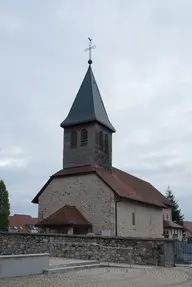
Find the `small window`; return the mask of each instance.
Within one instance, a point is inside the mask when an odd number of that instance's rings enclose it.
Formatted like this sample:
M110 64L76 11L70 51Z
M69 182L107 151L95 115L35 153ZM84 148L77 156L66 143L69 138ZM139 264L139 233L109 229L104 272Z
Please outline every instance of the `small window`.
M132 225L135 225L135 213L132 213Z
M109 134L105 134L105 152L108 153L109 149L108 135Z
M99 143L101 150L103 147L103 133L101 130L99 133Z
M87 129L83 129L82 131L81 129L81 146L87 146L88 140L88 134Z
M71 134L71 148L73 148L77 147L77 132L76 131L72 131Z

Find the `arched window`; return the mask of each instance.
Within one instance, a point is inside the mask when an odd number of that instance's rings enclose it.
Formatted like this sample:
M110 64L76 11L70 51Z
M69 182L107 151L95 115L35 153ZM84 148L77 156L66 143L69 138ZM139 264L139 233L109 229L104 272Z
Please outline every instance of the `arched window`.
M88 134L87 129L82 129L81 132L81 146L86 146L88 142Z
M108 134L105 134L105 152L108 153L109 151L109 147Z
M103 133L101 130L99 133L99 144L101 149L103 149Z
M73 148L77 147L77 132L76 131L72 131L71 134L71 142L70 142L71 144L71 148Z

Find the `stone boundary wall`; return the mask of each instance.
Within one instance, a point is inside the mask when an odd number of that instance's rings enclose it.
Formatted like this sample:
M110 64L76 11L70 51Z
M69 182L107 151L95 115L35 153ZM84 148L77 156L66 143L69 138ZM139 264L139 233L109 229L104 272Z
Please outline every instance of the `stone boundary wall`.
M159 239L129 238L107 237L95 236L48 234L38 234L16 233L0 232L0 255L23 254L46 253L50 253L52 257L61 257L86 260L96 260L108 262L125 263L139 264L148 265L170 266L174 266L174 241L167 239Z

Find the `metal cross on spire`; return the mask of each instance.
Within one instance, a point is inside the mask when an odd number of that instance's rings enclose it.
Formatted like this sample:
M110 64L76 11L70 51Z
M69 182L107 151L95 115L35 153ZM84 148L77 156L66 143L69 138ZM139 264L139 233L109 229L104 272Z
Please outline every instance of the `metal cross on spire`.
M88 37L89 43L89 47L85 49L85 52L89 51L89 57L88 64L91 65L92 63L91 54L91 50L96 48L96 45L93 45L92 47L92 39Z

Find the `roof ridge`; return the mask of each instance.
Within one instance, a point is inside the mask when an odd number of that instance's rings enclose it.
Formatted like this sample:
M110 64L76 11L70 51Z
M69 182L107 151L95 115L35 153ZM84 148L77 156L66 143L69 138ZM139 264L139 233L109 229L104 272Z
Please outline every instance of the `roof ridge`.
M102 106L105 112L108 119L109 121L109 119L104 103L102 98L101 95L100 91L95 78L92 68L90 67L92 82L92 89L93 97L94 105L94 109L95 115L97 120L99 121L99 119L97 117L97 113L95 111L95 100L93 88L93 85L94 83L96 88L101 101Z
M68 171L76 170L78 168L92 168L94 171L96 169L94 165L86 165L77 167L76 166L74 167L64 168L63 170L63 168L59 170L55 173L52 175L51 176L51 177L58 176L60 172L65 171L67 172Z
M28 214L15 214L13 215L9 215L12 216L22 216L34 218L30 215Z
M143 182L151 185L149 182L139 177L133 175L123 170L117 168L113 166L112 168L117 170L121 172L134 178L138 180L139 179L140 181L144 181Z
M90 64L88 70L90 70L91 84L92 95L93 95L93 81L94 79L95 81L94 77L93 72ZM95 107L94 98L94 96L92 96L93 106L93 110L96 117Z

